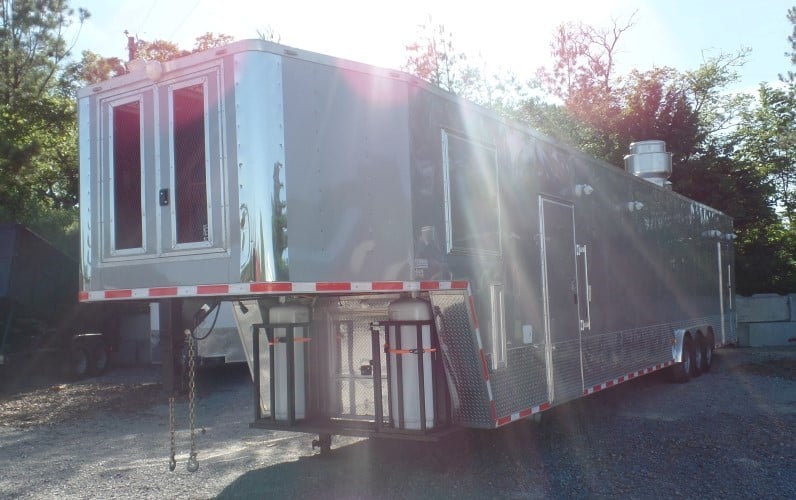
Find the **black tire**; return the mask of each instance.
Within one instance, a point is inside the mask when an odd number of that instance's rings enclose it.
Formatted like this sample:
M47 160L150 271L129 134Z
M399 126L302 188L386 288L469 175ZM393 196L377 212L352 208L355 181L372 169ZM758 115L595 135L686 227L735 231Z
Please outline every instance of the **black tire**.
M88 350L83 346L74 346L70 351L67 363L67 376L74 380L85 378L89 374L91 362Z
M682 357L682 361L674 365L671 370L673 381L677 383L685 383L690 380L691 376L693 361L693 344L690 337L686 336L683 340Z
M711 370L715 353L715 340L712 334L709 334L704 344L703 357L702 372L707 374Z
M98 376L103 374L107 369L109 362L109 358L106 344L102 339L98 339L92 344L91 349L89 372L92 376Z
M703 372L704 364L705 340L704 336L701 333L697 335L696 341L692 347L692 357L691 372L692 378L700 376Z

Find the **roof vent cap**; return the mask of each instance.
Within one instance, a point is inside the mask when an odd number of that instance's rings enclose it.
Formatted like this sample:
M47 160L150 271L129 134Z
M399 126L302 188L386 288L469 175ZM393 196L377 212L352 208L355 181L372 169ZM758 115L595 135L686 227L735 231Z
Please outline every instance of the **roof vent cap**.
M625 165L625 169L635 176L640 177L661 187L670 188L671 184L668 180L672 172L672 154L666 151L666 146L664 141L658 140L648 140L630 143L630 153L624 157Z

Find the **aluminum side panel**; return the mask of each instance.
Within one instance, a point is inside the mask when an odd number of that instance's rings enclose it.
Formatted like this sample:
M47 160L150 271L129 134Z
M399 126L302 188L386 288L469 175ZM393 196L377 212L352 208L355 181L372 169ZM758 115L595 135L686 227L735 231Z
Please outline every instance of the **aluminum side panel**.
M240 259L237 279L241 282L288 280L288 258L285 228L288 222L285 201L288 185L285 178L284 115L282 69L282 57L262 52L244 52L234 57L236 163L229 168L236 168L238 200L236 223L240 231Z
M411 279L410 264L412 257L411 191L409 169L409 140L407 126L407 87L405 82L300 60L284 58L285 138L289 253L290 257L290 280L295 281L339 281Z

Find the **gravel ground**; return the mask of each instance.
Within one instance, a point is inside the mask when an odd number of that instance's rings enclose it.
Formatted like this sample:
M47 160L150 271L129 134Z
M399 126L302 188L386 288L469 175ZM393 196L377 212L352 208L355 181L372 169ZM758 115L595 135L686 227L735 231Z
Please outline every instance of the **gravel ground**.
M49 384L42 380L0 395L0 497L7 498L346 498L657 498L667 496L698 498L796 498L796 348L719 350L712 372L683 385L669 383L665 373L653 374L546 412L541 423L519 422L495 431L463 431L441 444L335 438L333 453L322 458L310 449L310 435L248 429L252 417L251 386L246 369L239 366L203 372L197 412L199 470L192 474L186 471L189 444L186 401L178 401L177 471L168 472L168 408L157 383L157 368L117 369L102 377L77 384Z

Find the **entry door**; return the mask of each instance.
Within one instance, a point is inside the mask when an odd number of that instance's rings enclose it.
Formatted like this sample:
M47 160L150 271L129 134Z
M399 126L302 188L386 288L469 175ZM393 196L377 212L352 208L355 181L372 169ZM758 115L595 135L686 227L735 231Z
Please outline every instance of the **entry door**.
M565 401L582 395L583 383L580 342L577 263L574 218L574 210L573 205L540 197L540 218L542 250L542 270L544 293L544 306L546 334L546 349L549 397L551 401Z

